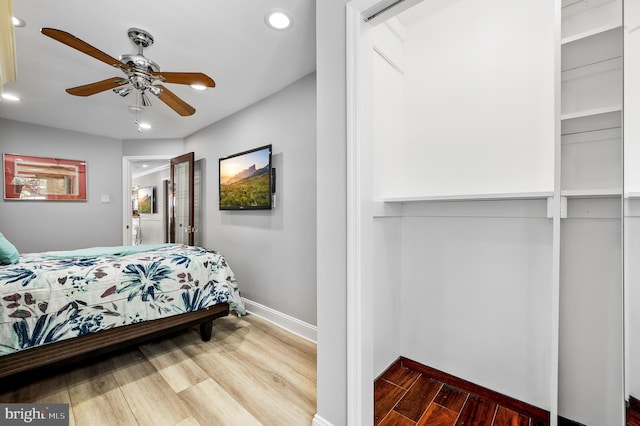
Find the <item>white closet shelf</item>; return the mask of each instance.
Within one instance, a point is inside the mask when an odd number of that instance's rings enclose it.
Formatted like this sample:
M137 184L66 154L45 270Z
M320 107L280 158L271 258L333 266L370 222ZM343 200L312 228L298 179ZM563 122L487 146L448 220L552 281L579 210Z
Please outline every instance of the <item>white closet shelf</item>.
M586 117L613 112L622 112L622 105L617 104L615 105L605 106L603 107L592 109L567 113L561 115L561 120L570 120L572 119Z
M623 60L621 56L607 59L592 63L584 64L578 67L562 71L561 75L561 79L563 82L574 79L587 77L606 72L619 70L620 74L622 72Z
M569 198L604 198L619 197L623 194L620 188L604 188L602 189L569 189L561 191L561 196Z
M622 127L610 127L612 128L594 129L579 131L562 135L561 143L563 147L567 145L577 144L601 143L606 141L610 143L619 145L622 135Z
M589 37L617 28L620 28L622 25L616 22L590 29L586 31L568 36L564 38L562 38L561 43L562 45L566 44Z
M471 194L449 195L421 196L390 197L386 197L379 200L378 201L389 203L419 202L426 201L471 201L514 200L543 199L553 196L553 191L547 192L506 193L486 194Z

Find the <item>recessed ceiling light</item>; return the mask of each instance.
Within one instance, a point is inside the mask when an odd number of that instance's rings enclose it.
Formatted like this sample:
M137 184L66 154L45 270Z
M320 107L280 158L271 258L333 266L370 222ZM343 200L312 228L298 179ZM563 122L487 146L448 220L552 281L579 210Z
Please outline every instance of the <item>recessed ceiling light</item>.
M17 96L9 93L2 93L2 99L9 101L13 101L16 102L21 100L22 99Z
M271 28L275 30L286 30L290 28L293 24L293 20L290 15L286 12L282 10L273 10L268 12L265 16L265 23Z
M23 27L26 25L25 21L15 16L12 16L12 23L14 27Z
M192 84L190 87L196 90L202 91L207 89L207 86L200 84Z

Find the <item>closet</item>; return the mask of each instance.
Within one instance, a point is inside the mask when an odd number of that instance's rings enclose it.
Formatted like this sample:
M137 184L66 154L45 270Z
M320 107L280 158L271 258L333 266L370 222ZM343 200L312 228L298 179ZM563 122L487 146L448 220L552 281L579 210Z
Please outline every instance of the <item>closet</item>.
M560 252L560 272L559 373L558 412L560 416L588 425L607 424L623 424L623 306L622 263L622 144L623 56L622 1L593 1L563 2L561 29L561 194L562 198Z
M384 21L362 25L359 63L368 69L357 81L364 86L358 104L368 126L355 142L362 161L371 161L356 172L361 183L363 229L372 229L371 236L361 235L363 277L370 275L373 319L361 327L372 335L374 378L401 355L586 425L624 424L623 361L622 208L622 1L543 1L475 0L425 1Z

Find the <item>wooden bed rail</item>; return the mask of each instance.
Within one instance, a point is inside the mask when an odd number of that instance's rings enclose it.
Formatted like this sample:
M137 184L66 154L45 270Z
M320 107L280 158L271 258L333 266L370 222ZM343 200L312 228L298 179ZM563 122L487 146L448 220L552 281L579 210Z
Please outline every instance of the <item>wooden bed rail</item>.
M229 306L225 302L205 309L164 318L114 328L29 349L0 357L0 378L9 376L53 364L58 364L66 362L74 362L89 357L114 351L123 347L142 343L168 333L200 324L201 337L205 341L211 340L212 320L229 314Z

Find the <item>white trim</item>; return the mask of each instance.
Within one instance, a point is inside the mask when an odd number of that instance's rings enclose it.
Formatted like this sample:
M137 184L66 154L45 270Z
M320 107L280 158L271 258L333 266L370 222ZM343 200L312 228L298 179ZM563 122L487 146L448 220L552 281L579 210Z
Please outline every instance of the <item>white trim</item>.
M312 425L313 426L334 426L333 424L320 416L316 413L313 418Z
M553 192L545 191L540 191L536 192L506 193L484 194L456 194L434 195L416 196L394 197L387 197L375 201L381 201L387 203L422 202L420 201L455 201L460 200L464 201L471 200L485 200L489 201L494 200L512 200L535 199L544 199L553 196Z
M347 258L347 355L347 425L355 426L373 423L374 400L373 389L373 354L371 350L373 345L371 272L371 239L373 207L363 199L372 199L371 189L370 150L366 143L370 139L371 121L370 100L367 89L370 85L374 43L371 39L370 25L363 22L363 11L377 4L382 4L382 0L352 0L346 7L346 110L347 132L347 216L346 242ZM393 8L397 13L400 7Z
M253 314L273 323L278 326L311 342L317 343L317 327L268 307L245 298L243 300L247 311Z
M346 13L346 54L347 140L347 288L346 296L347 304L347 425L362 425L363 411L362 365L361 361L362 351L362 326L361 318L362 302L361 298L360 261L361 248L360 243L360 212L359 187L358 134L357 105L358 99L357 92L359 52L362 13L348 3Z
M566 211L566 198L561 197L561 169L562 115L561 94L562 90L561 71L561 32L562 12L560 0L554 0L555 19L554 32L554 60L556 69L554 81L554 163L554 194L551 201L552 233L552 274L551 297L551 328L550 332L551 338L549 356L550 367L549 398L550 426L557 426L558 422L559 394L559 366L560 312L560 267L561 220Z
M126 157L122 157L122 184L123 210L122 233L122 245L127 246L132 244L132 202L131 198L132 194L132 179L130 170L130 162Z

